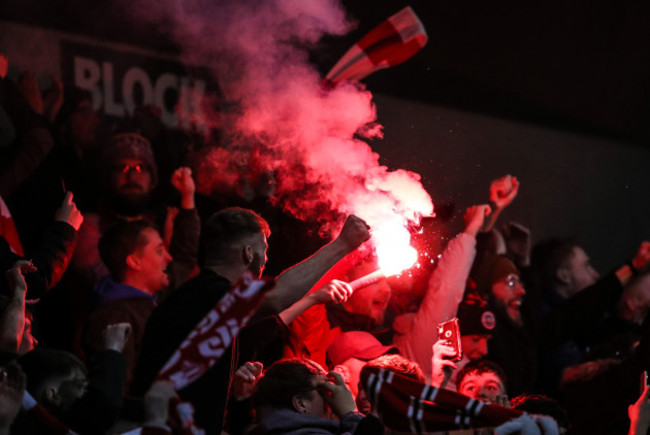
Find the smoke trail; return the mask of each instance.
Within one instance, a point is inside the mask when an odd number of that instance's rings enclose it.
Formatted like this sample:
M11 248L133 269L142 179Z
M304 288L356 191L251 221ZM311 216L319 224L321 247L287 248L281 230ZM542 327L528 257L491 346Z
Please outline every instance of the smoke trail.
M242 150L256 150L254 160L258 171L274 170L277 178L276 201L300 219L326 222L343 214L356 213L375 228L390 222L401 225L433 212L431 199L420 183L420 175L404 170L391 171L379 164L379 157L364 140L382 138L382 127L376 123L376 113L371 94L361 84L344 84L330 90L321 88L321 77L315 67L308 62L308 49L315 49L319 40L326 34L341 35L352 28L337 0L275 0L191 1L158 0L138 2L138 19L148 19L164 27L182 48L184 59L188 63L206 65L214 71L226 100L238 103L236 113L227 114L228 135L240 159Z

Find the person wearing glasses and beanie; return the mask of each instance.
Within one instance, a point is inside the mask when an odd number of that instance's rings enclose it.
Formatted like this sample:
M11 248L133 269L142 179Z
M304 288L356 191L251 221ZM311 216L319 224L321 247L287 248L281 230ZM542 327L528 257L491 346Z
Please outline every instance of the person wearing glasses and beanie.
M564 341L575 338L591 330L600 322L602 318L615 308L625 285L633 275L631 267L626 265L611 273L583 291L567 299L553 311L541 317L534 317L521 307L526 307L526 290L520 279L521 273L507 257L494 255L484 258L477 270L475 278L477 291L484 297L493 308L496 319L496 324L486 358L495 362L503 368L509 380L509 393L513 396L538 391L538 358ZM645 241L632 262L640 269L646 267L648 259Z

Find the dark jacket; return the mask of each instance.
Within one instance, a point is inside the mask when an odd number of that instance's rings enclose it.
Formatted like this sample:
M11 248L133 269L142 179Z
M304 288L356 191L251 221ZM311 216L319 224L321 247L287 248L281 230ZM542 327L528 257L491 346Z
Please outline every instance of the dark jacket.
M77 233L72 226L64 222L53 222L41 236L41 241L35 248L26 252L26 258L31 259L38 271L27 274L26 278L28 299L37 299L41 297L58 283L69 264L77 242ZM15 262L23 258L12 252L6 240L0 236L0 267L6 272ZM6 283L3 278L0 287L6 287Z
M623 289L615 274L611 273L578 294L568 299L554 310L543 317L535 319L524 317L524 327L514 324L505 313L495 310L498 324L488 345L489 352L486 358L499 364L506 371L508 396L513 397L526 392L535 392L538 355L545 353L559 344L586 332L600 322L605 315L614 307L621 294Z
M156 308L150 317L146 327L139 359L131 387L131 394L137 397L142 397L152 384L159 372L180 345L201 320L231 288L231 284L227 279L208 270L203 270L199 276L189 281L173 293ZM247 361L259 361L261 352L271 343L287 335L289 331L276 315L260 320L243 328L230 348L201 378L178 392L182 400L193 404L195 412L195 423L209 434L220 433L223 423L231 377L237 367Z
M99 295L100 305L90 316L87 322L84 337L84 343L88 358L92 358L101 349L103 332L106 327L111 324L126 322L131 324L131 332L122 352L127 363L127 374L125 388L130 385L139 355L145 328L148 319L155 307L154 297L134 287L116 282L108 277L104 277L96 287L96 291Z
M363 415L357 412L351 412L343 416L340 422L299 413L294 410L284 408L282 409L267 409L260 412L259 423L253 427L248 433L253 434L274 434L297 435L305 435L312 434L329 435L350 434L354 433L356 428L364 417Z

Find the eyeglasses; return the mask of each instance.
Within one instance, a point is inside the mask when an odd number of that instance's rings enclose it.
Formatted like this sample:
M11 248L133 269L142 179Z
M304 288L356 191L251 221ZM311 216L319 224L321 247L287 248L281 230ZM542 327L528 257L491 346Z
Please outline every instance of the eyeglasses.
M505 283L508 287L513 288L518 284L520 284L520 280L518 276L513 274L509 274L505 279Z

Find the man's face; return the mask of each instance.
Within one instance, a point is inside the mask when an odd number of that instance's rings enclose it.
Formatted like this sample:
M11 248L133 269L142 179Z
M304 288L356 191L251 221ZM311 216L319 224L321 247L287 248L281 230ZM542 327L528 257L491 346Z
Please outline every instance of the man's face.
M259 233L252 237L250 245L252 249L252 258L251 262L248 266L248 268L253 275L258 278L262 277L263 272L265 265L268 260L267 254L268 244L266 237L263 234Z
M461 344L463 353L468 359L472 360L479 359L487 355L488 351L488 341L491 336L489 335L466 335L461 337Z
M146 292L152 294L164 288L169 285L169 278L166 269L172 258L166 249L158 231L151 228L147 228L142 231L141 236L146 238L146 244L135 251L133 255L138 258L140 267L139 272L146 278L147 288L140 289Z
M63 379L59 385L57 391L57 396L58 403L56 404L57 408L63 411L69 410L74 402L83 396L86 390L88 382L85 374L80 369L75 367L72 372L71 375Z
M598 272L594 269L590 263L590 259L583 249L579 247L573 247L573 255L570 256L565 265L569 272L570 280L570 285L572 290L571 294L575 294L596 282L599 278Z
M305 414L316 417L328 419L330 415L329 407L316 387L327 380L326 379L325 375L317 375L312 378L312 385L314 389L306 393L303 397L303 401L305 408Z
M516 274L511 274L504 278L503 278L492 285L492 291L497 307L504 311L515 324L522 325L523 323L521 316L520 308L525 294L527 294Z
M458 392L466 396L481 400L481 401L489 403L496 403L498 398L506 394L505 388L501 379L494 373L488 371L480 374L475 371L467 374L463 379L458 389Z
M111 205L118 213L128 216L137 216L143 213L148 209L151 198L151 193L154 187L151 170L145 162L139 159L127 158L120 158L109 169L109 175L106 188Z
M354 313L364 315L373 319L374 325L378 326L384 323L385 312L391 299L392 291L390 286L384 280L361 289L356 290L344 305L347 310Z
M145 162L139 159L129 158L121 158L116 161L114 165L110 168L110 189L117 194L127 196L134 196L147 194L152 190L153 186L151 170Z

